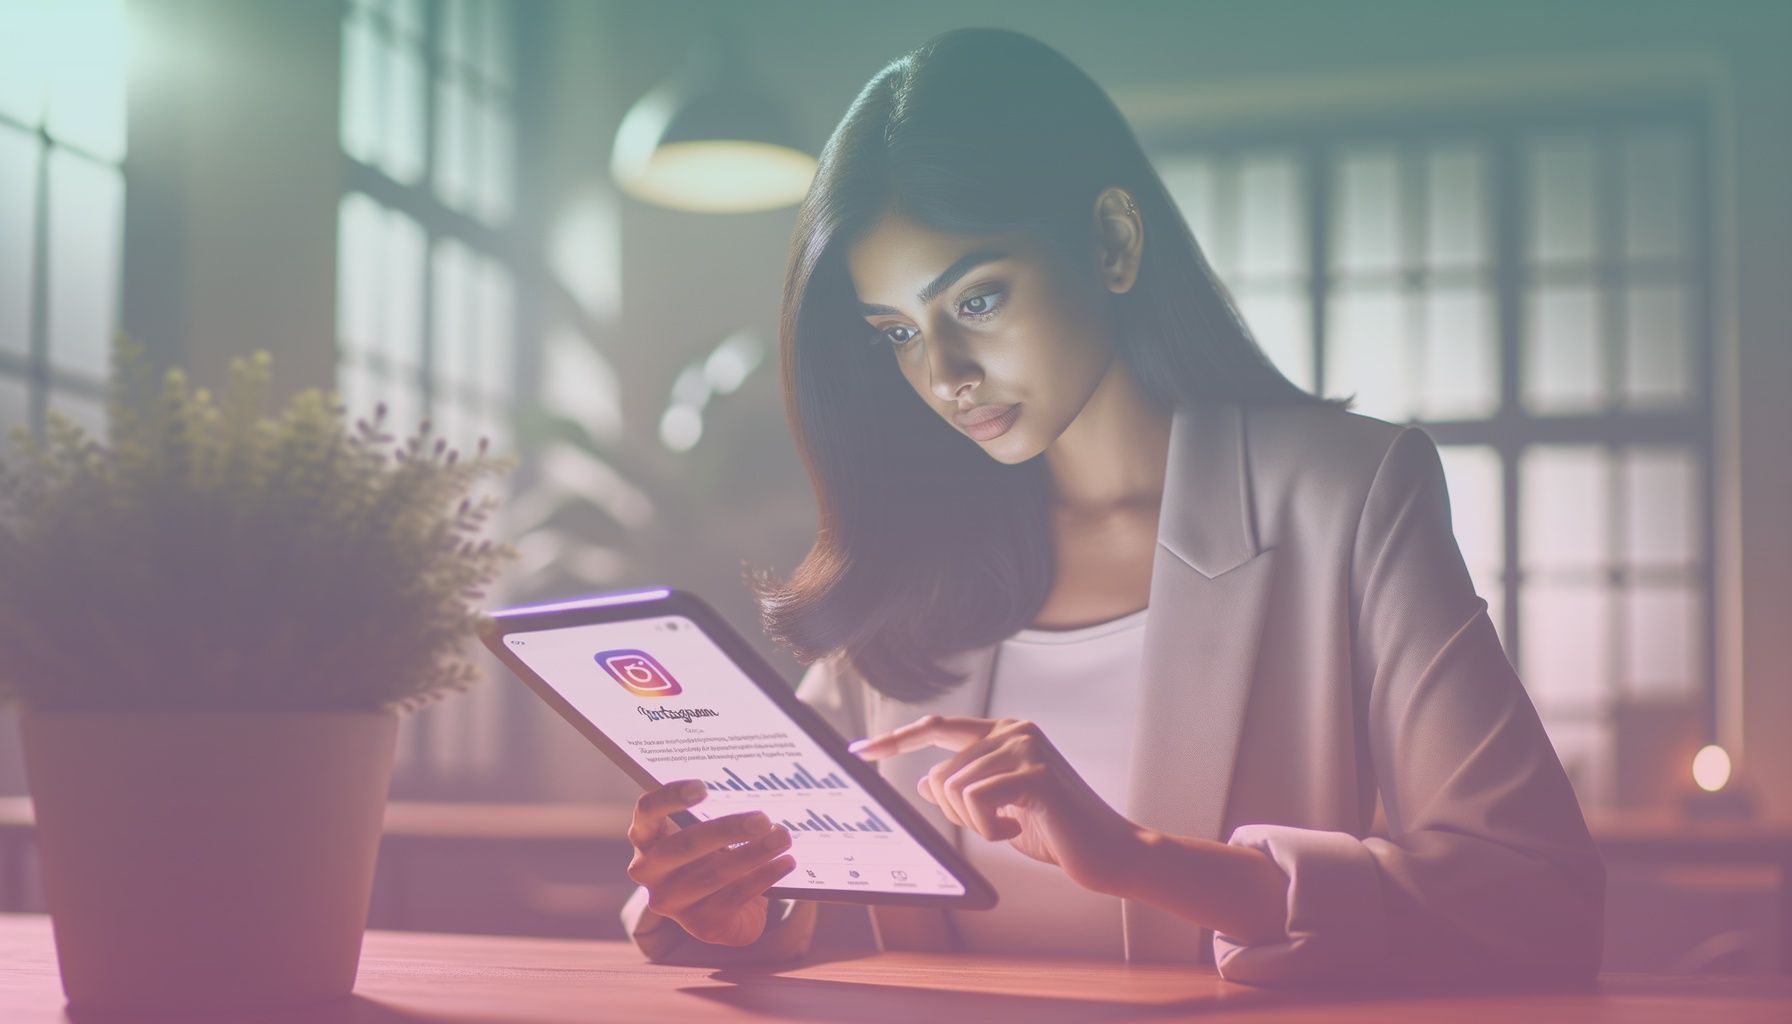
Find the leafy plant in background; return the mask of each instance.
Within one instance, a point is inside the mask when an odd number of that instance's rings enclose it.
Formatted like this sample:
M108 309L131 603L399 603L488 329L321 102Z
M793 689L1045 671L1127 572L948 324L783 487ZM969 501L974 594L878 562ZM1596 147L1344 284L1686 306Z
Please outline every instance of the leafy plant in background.
M431 437L428 419L400 446L384 431L386 408L348 430L335 392L302 391L276 416L265 415L272 361L266 350L233 362L220 402L171 367L158 389L143 348L122 336L114 344L107 402L109 446L51 408L42 438L15 427L13 456L0 461L0 695L42 709L410 709L470 685L479 673L463 654L479 613L468 604L517 551L475 536L498 499L470 497L477 480L515 468L514 456L490 457L483 437L470 460Z

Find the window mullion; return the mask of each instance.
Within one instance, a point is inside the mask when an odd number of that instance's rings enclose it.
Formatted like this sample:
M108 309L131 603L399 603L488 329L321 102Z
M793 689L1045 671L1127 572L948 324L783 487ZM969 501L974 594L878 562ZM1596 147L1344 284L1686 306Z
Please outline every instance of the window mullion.
M419 188L424 195L435 196L437 170L438 76L440 68L439 49L441 37L441 1L434 0L423 5L424 35L421 43L423 70L423 171ZM421 382L421 403L427 417L433 414L436 352L435 295L435 253L439 238L438 226L433 218L418 218L424 230L423 280L421 290L420 330L422 335Z
M1307 207L1309 211L1308 238L1309 330L1312 346L1313 392L1320 395L1327 394L1325 354L1327 334L1326 304L1330 288L1328 272L1330 237L1329 224L1331 213L1328 186L1332 172L1329 154L1323 143L1315 143L1310 147L1304 164L1307 168Z
M1519 611L1523 579L1520 561L1520 483L1519 462L1523 449L1519 395L1522 310L1521 215L1516 144L1512 132L1503 128L1493 135L1491 149L1492 213L1490 227L1494 249L1492 270L1495 293L1495 327L1499 368L1499 402L1492 426L1494 446L1501 461L1503 502L1502 523L1503 540L1502 595L1505 650L1515 665L1519 662L1523 639Z
M29 290L30 317L27 351L28 424L32 431L39 432L43 429L50 397L48 318L50 258L49 230L50 226L50 158L55 142L41 126L35 133L38 143L35 168L36 190L33 208L33 240L28 271L31 275Z

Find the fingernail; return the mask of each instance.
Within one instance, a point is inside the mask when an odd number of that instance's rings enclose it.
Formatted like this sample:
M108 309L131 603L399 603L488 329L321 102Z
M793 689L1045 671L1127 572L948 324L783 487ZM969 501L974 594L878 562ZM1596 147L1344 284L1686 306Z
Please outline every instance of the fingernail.
M792 834L786 830L778 829L772 831L762 840L769 849L781 849L789 846L792 841Z
M744 828L749 835L760 835L769 831L773 827L769 817L762 813L757 813L753 816L745 819Z
M862 738L855 740L848 744L848 751L854 753L858 753L870 745L870 738Z
M679 789L679 795L685 799L693 801L702 797L706 791L705 785L700 781L694 781L685 782Z

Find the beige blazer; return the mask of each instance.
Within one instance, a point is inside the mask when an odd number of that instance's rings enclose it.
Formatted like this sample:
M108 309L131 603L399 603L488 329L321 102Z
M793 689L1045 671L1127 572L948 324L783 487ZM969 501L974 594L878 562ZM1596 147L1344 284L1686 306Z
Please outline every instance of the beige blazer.
M1228 979L1276 986L1378 977L1426 979L1475 975L1588 978L1601 957L1604 871L1569 782L1473 587L1453 535L1445 482L1435 445L1423 431L1327 407L1209 403L1180 408L1174 416L1145 626L1139 718L1113 724L1115 744L1132 749L1127 817L1162 832L1251 846L1270 856L1290 878L1286 941L1248 946L1140 901L1122 902L1127 960L1210 962ZM850 738L883 732L927 713L985 716L998 643L946 658L967 680L942 697L907 705L871 690L838 653L810 665L797 692ZM882 947L950 948L955 938L945 912L879 907L871 915ZM915 792L916 781L946 752L925 750L879 762L881 774L947 837L973 843ZM765 937L768 948L806 933L805 910L793 906ZM637 935L645 904L638 893L623 917Z

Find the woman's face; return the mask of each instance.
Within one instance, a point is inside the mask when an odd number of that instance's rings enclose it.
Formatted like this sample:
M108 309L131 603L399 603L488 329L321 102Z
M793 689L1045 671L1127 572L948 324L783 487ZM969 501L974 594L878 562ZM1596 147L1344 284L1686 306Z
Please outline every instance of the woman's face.
M1105 373L1116 350L1108 288L1103 287L1093 252L1086 268L1069 268L1037 238L1025 233L973 236L946 234L890 214L848 249L849 272L866 321L882 335L876 343L890 346L903 376L927 405L999 461L1016 465L1046 450L1075 419ZM958 417L1004 411L985 424L967 424Z

